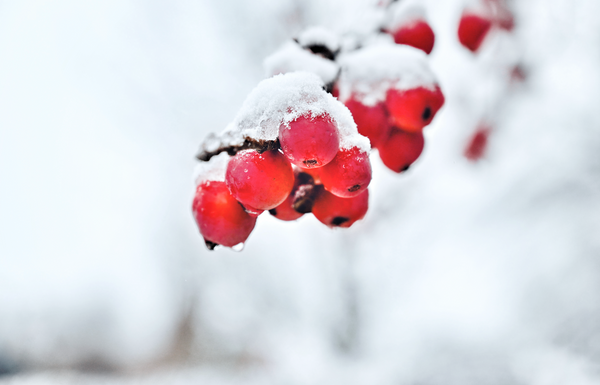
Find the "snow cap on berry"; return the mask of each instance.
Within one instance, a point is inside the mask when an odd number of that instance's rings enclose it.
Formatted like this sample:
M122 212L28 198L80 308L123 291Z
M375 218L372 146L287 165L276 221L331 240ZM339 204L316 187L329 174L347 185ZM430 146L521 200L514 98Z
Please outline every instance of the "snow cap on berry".
M302 31L297 38L298 43L303 47L307 47L317 45L321 45L326 47L332 52L337 52L340 48L340 42L338 36L329 30L323 27L319 26L312 26Z
M225 181L225 173L230 157L226 152L221 153L221 154L214 156L207 162L199 162L194 169L193 177L196 187L205 181Z
M381 43L376 43L368 47L348 54L340 58L342 70L338 84L340 101L346 101L352 96L369 107L385 100L388 89L406 90L419 87L435 90L437 83L435 76L429 67L426 54L419 49L410 46Z
M358 147L367 152L370 148L369 140L358 133L356 125L349 110L333 96L324 91L322 81L317 75L306 72L295 72L276 76L264 80L249 94L236 117L221 136L221 140L233 140L232 144L242 144L245 137L260 141L277 141L280 125L286 126L301 116L316 116L329 115L336 124L340 138L340 148Z
M314 54L303 48L295 42L289 41L277 51L264 60L263 64L267 76L271 76L290 72L301 71L308 71L316 74L322 79L324 83L329 83L334 81L337 76L339 69L338 65L334 62Z
M385 23L387 30L393 31L402 26L414 20L420 19L425 20L426 18L426 14L425 10L421 5L408 1L403 1L399 2L395 2L390 8L387 19Z

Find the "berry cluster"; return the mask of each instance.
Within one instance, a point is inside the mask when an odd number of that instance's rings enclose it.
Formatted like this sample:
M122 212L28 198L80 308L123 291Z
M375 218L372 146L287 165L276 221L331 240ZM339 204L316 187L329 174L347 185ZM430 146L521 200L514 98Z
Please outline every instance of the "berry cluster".
M292 221L309 212L328 227L349 227L367 213L369 201L368 186L371 180L370 148L376 148L384 164L395 173L405 171L422 153L424 146L423 127L428 126L444 103L442 91L428 64L427 56L433 49L435 37L421 8L395 7L393 3L388 9L388 16L367 36L338 36L322 28L309 28L265 60L267 76L248 97L238 115L222 134L209 136L202 146L197 158L204 162L197 171L197 188L193 204L193 214L209 249L219 245L231 247L244 243L255 226L257 216L266 211L280 220Z
M338 101L323 89L324 85L318 77L305 71L272 77L260 83L249 96L236 119L221 136L212 135L203 145L199 158L206 161L198 172L197 189L193 204L193 213L208 247L212 249L217 245L232 247L246 241L255 224L257 216L267 210L276 218L287 221L296 219L304 214L312 212L318 220L330 227L348 227L365 215L368 208L368 186L371 180L371 166L368 154L369 142L358 133L349 111Z

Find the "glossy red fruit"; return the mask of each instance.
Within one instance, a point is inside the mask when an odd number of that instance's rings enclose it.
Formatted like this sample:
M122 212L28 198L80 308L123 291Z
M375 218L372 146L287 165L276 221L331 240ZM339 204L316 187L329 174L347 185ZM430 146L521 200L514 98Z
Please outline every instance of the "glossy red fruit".
M388 168L395 172L399 173L407 170L412 163L419 157L423 150L424 146L424 138L422 132L417 132L413 133L407 132L394 128L386 141L379 149L379 154L382 161Z
M250 211L268 210L274 208L283 202L291 192L294 182L294 175L290 164L282 153L276 150L265 151L261 155L255 150L245 150L238 153L230 159L226 171L225 182L232 195Z
M464 156L469 160L475 162L482 158L485 154L487 147L489 136L491 129L486 126L480 126L474 133L470 139L465 149Z
M392 33L395 43L398 44L408 45L423 50L426 54L430 54L434 46L435 38L435 34L427 22L421 19L415 19L401 26Z
M341 227L345 228L349 227L358 220L362 219L368 210L368 190L357 196L349 198L345 198L339 197L323 189L315 202L312 211L316 218L321 222L331 228L336 227Z
M212 250L215 246L220 245L231 247L241 243L245 242L255 226L256 218L247 214L235 198L230 193L224 182L218 181L207 181L200 184L197 188L192 205L192 211L200 232L204 238L208 248Z
M282 150L288 160L299 167L306 168L311 168L322 167L331 161L336 155L339 145L339 137L336 125L329 115L323 115L315 117L308 115L304 115L289 123L289 126L283 125L279 128L279 139Z
M402 90L392 89L388 90L386 97L386 107L395 126L400 127L404 130L410 132L417 132L421 130L431 122L436 114L443 105L445 100L444 96L438 85L433 90L425 87L420 87L407 90Z
M384 141L391 131L391 123L386 109L384 103L379 103L374 106L367 106L354 98L351 98L344 103L351 112L360 134L369 138L372 148L376 148Z
M325 189L337 196L342 197L351 197L356 196L365 191L371 180L372 171L368 153L356 147L348 149L341 149L333 160L328 164L319 170L321 181Z
M296 210L295 205L302 206L303 202L299 202L308 188L314 187L314 179L310 174L299 171L295 171L295 180L293 190L283 203L273 209L269 210L269 213L279 219L285 221L292 221L298 219L305 213L311 210L303 210L303 207L298 207L301 212ZM312 203L311 201L310 207L312 207Z
M476 52L482 44L492 25L492 21L488 17L468 12L464 12L461 18L458 29L458 36L460 43L471 51Z

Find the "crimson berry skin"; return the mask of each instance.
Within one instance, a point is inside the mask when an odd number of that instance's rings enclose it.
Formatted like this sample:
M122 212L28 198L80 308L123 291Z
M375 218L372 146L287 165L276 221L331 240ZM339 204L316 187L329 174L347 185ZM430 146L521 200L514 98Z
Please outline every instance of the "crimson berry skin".
M387 111L383 103L376 104L375 106L369 106L365 105L354 98L350 98L345 103L346 106L352 114L360 134L369 138L372 148L376 148L386 139L390 132L392 127Z
M198 185L192 204L192 212L200 232L204 238L207 245L210 249L217 245L232 247L240 243L245 242L254 228L257 219L247 214L235 198L230 193L225 183L220 181L206 181Z
M315 202L311 212L319 221L331 228L336 227L348 228L354 223L364 217L368 210L368 199L369 195L367 190L357 196L349 198L345 198L339 197L323 189Z
M424 137L421 131L413 133L394 128L385 143L379 149L379 155L383 163L392 171L399 173L407 170L412 163L417 160L424 148Z
M471 13L464 12L461 18L458 29L458 37L461 44L472 52L476 52L479 48L484 40L492 25L492 21L487 17Z
M437 84L433 90L423 87L419 87L406 90L389 89L386 96L386 107L395 126L400 127L404 130L410 132L416 132L420 131L432 121L436 114L443 105L445 101L444 95Z
M292 190L294 182L294 174L291 166L283 154L276 150L265 151L261 154L254 150L245 150L239 152L231 158L227 166L225 178L225 182L232 195L249 210L257 212L274 208L283 202Z
M339 147L339 135L336 125L332 120L330 116L326 114L314 117L308 115L304 115L289 123L289 127L282 124L279 129L279 140L283 152L290 162L301 168L311 168L322 167L331 161L335 156Z
M415 19L406 24L399 27L392 35L396 44L408 45L423 50L426 54L430 54L434 46L435 39L435 35L428 23L421 19Z
M371 180L372 175L372 171L368 153L356 147L348 149L341 149L333 160L328 164L319 170L320 179L325 189L337 196L347 198L357 196L366 190Z

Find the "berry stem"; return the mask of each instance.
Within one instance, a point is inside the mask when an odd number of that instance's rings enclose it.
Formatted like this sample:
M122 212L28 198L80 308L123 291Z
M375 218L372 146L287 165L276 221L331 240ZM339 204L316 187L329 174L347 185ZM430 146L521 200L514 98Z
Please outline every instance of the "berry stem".
M242 150L253 149L262 155L265 151L276 150L280 149L279 139L273 141L257 140L252 138L246 137L244 141L241 145L222 145L213 151L208 151L203 148L201 148L199 153L195 156L197 160L207 162L213 157L223 152L227 152L232 157Z

